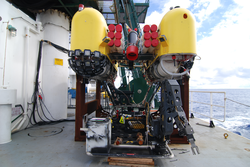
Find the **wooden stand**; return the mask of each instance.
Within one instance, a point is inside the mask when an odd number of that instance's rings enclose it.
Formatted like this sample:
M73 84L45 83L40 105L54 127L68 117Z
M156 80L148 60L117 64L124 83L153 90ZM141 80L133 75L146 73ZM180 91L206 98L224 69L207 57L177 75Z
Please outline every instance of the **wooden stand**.
M83 118L85 114L90 114L96 111L96 117L100 117L101 109L101 107L100 102L101 98L100 81L97 81L96 88L96 99L92 101L86 103L85 100L85 83L86 85L85 79L81 76L77 75L76 92L76 101L75 128L75 141L86 141L86 133L82 131L80 131L80 127L81 129L83 125Z
M143 158L130 158L114 157L109 157L108 159L109 165L121 166L138 167L153 167L154 165L154 161L153 159Z

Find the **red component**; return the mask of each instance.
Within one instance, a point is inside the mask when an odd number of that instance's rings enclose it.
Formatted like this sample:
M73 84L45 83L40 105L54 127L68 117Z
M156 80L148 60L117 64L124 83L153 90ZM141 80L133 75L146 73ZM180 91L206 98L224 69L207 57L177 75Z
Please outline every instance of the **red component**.
M145 40L144 45L147 49L148 48L151 46L151 41L149 40Z
M116 32L115 34L115 38L120 40L122 37L122 36L121 32Z
M133 61L137 59L138 57L138 48L136 46L130 45L132 46L128 46L127 49L126 55L127 59Z
M144 32L149 32L150 30L150 26L149 25L145 25L143 28L143 32L146 33Z
M128 32L132 31L130 30L132 29L128 29Z
M112 31L108 32L108 38L109 36L112 40L115 36L114 32L110 32Z
M111 39L111 40L108 44L111 48L114 44L114 40Z
M137 31L137 28L135 28L134 31Z
M39 97L42 101L42 96L40 95L39 96Z
M156 39L158 37L158 33L156 32L152 32L151 34L151 38L154 39Z
M145 115L145 111L143 111L142 114Z
M188 15L185 13L184 15L183 13L183 18L186 19L187 19Z
M156 39L153 39L151 43L153 47L156 47L159 43L160 42Z
M151 38L151 34L149 32L145 32L147 33L144 33L144 40L149 40Z
M174 56L173 54L172 59L175 60L176 58L175 54Z
M118 32L122 32L122 27L119 23L117 26L116 24L116 31Z
M125 155L136 155L133 153L128 153Z
M117 145L121 144L120 143L117 139L116 144Z
M116 114L117 120L119 117L119 111L118 109Z
M151 32L156 32L158 27L156 26L158 25L153 24L150 29L151 29Z
M110 31L114 32L115 30L115 25L111 24L108 26L109 31Z
M84 5L83 4L79 4L79 9L77 10L82 11L84 9Z
M121 45L121 41L118 39L116 39L114 43L116 47L120 47Z

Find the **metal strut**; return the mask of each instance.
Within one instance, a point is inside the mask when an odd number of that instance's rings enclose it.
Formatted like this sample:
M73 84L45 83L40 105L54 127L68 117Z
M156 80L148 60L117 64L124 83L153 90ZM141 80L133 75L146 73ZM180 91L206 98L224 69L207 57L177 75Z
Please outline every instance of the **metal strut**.
M192 127L190 125L187 119L184 111L182 107L182 105L180 87L177 81L175 80L166 80L162 82L161 93L161 100L162 104L160 109L161 119L161 127L163 135L169 138L173 131L173 122L175 121L176 124L178 128L178 132L180 136L187 136L188 141L191 143L191 147L193 154L196 154L195 151L199 154L199 149L195 144L195 140L193 135L194 131Z

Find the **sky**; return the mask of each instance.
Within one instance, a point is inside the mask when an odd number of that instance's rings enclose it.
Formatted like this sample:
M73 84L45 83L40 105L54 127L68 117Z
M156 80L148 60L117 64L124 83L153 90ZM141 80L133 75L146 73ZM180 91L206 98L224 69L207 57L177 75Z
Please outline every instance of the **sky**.
M197 55L201 57L201 60L195 60L194 65L191 71L190 85L190 89L250 89L250 52L249 54L250 46L250 25L249 2L246 0L149 0L150 4L145 22L147 24L154 24L159 25L162 18L169 10L170 6L179 6L183 8L186 8L192 12L196 20L197 48ZM134 2L145 2L145 0L134 0Z

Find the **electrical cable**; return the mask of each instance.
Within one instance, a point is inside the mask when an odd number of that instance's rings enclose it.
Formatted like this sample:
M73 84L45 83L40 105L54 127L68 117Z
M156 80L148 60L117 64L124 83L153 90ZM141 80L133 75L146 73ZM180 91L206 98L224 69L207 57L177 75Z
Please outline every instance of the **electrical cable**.
M41 104L41 99L39 97L39 99L41 110L45 118L49 121L54 121L50 119L49 119L44 112L43 108Z
M37 63L37 69L36 73L35 86L33 96L33 107L31 115L32 118L33 116L33 122L34 120L35 124L37 124L36 117L35 119L35 114L34 114L37 103L37 96L39 81L39 76L41 63L42 49L43 40L41 40L39 44L39 49Z
M49 41L45 40L41 40L39 44L39 49L37 63L37 68L36 72L35 85L34 92L32 96L32 102L33 106L31 111L31 115L29 118L30 125L31 123L32 125L39 124L46 124L60 122L65 121L69 121L67 120L61 119L63 120L57 120L53 118L53 117L46 106L43 101L39 96L39 88L41 91L43 96L44 96L41 88L39 84L39 78L41 63L42 54L42 50L43 42L45 42L52 46L58 50L63 52L64 53L68 53L69 51L69 50L53 43ZM43 119L42 118L38 110L38 100L37 98L41 99L39 100L42 112L46 119L50 121L46 121ZM44 106L50 115L55 121L53 121L46 116L42 107L43 104ZM37 123L35 111L37 108L38 117L43 121L38 122ZM32 123L32 118L33 120L34 123ZM70 121L72 121L71 119Z
M38 102L36 106L38 117L39 115L40 120L41 120L45 122L46 122L41 116L38 109Z
M56 121L57 121L52 115L44 103L42 99L40 99L46 110L47 110L51 117L53 119ZM41 105L41 107L42 107L42 106ZM54 120L52 120L52 121L53 121Z

